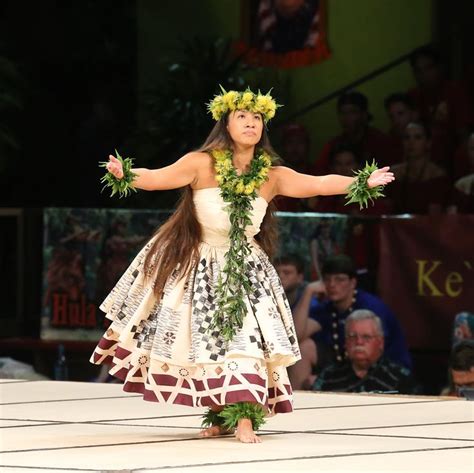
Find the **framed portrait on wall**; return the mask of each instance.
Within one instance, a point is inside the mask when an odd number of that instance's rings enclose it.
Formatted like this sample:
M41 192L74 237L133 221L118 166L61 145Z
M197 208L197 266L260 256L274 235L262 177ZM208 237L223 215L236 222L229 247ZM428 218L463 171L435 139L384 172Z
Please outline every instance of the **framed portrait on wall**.
M238 43L238 49L248 63L260 66L272 66L282 68L290 68L306 66L320 62L330 57L326 34L327 12L326 6L327 0L244 0L242 4L241 19L241 39Z

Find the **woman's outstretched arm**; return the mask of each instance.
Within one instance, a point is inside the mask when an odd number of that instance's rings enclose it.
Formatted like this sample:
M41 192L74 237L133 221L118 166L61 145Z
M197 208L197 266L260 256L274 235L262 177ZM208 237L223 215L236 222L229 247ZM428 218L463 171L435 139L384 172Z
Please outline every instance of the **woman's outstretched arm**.
M346 194L350 185L354 182L354 178L334 174L322 176L315 176L299 173L289 168L282 166L277 166L272 170L276 178L275 194L289 197L302 198L307 198L319 195L329 195ZM389 167L385 167L373 172L367 181L367 185L371 188L382 185L386 185L394 180L393 173L389 172Z
M199 168L208 165L209 158L203 153L196 152L192 152L185 155L174 163L168 166L159 169L133 168L132 171L136 176L133 181L133 187L145 190L166 190L179 188L193 183L197 178ZM118 179L123 177L122 165L119 160L110 154L106 169Z

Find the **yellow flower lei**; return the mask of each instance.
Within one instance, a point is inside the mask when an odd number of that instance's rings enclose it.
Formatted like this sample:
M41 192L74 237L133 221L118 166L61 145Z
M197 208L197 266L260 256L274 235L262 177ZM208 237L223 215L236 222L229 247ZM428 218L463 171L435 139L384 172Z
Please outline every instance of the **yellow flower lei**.
M260 113L263 117L265 123L275 116L276 109L282 105L276 104L275 100L271 97L270 92L263 94L260 91L256 94L248 88L242 92L232 90L227 92L221 85L222 94L216 95L212 101L206 106L216 122L227 113L237 110L244 110L256 113Z
M250 213L252 209L252 202L257 196L257 191L268 178L268 172L272 165L272 157L263 150L257 150L256 156L252 160L249 172L241 175L237 174L232 162L233 153L229 150L214 150L210 153L214 159L214 166L217 180L223 200L230 203L227 208L231 225L229 233L230 245L229 249L225 255L225 265L219 277L216 293L217 306L214 318L210 325L209 330L218 330L225 340L232 340L238 328L242 328L244 318L246 311L245 297L251 290L251 284L246 272L246 258L252 251L245 235L245 227L251 223Z

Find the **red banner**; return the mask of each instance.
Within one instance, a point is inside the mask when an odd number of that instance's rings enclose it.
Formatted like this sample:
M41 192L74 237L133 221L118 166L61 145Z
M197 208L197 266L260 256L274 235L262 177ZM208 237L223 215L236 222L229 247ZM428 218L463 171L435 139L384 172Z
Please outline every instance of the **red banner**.
M402 218L387 218L381 220L381 240L378 283L381 297L394 311L402 325L411 349L450 349L454 317L460 311L474 311L474 215L437 215L436 217L424 216L406 219Z

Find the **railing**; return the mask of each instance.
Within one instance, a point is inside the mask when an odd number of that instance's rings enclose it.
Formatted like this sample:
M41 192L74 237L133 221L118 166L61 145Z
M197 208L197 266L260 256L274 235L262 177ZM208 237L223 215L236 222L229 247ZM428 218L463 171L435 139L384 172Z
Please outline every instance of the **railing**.
M412 54L412 50L411 52L405 54L390 62L372 71L344 86L307 105L299 110L280 120L276 121L275 125L278 126L291 121L300 116L303 115L312 110L339 96L345 92L350 90L394 68L408 60Z

